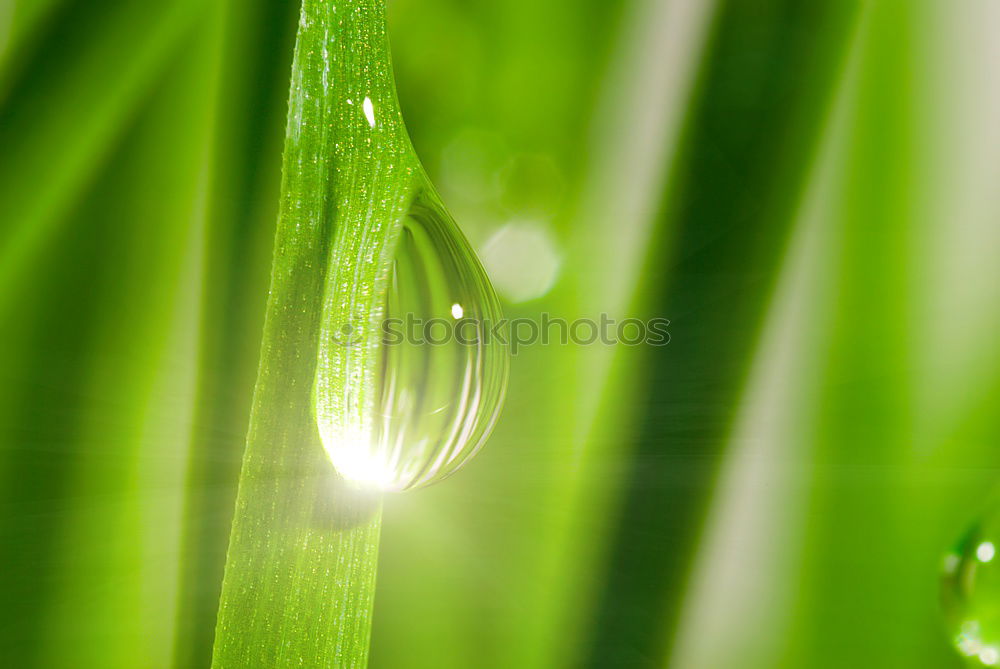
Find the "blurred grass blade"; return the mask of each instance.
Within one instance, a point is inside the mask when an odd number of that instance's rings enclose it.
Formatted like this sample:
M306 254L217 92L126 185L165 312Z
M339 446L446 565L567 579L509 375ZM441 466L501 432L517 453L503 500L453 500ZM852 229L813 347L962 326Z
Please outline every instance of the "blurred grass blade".
M642 272L643 258L652 238L670 233L656 230L659 209L689 105L697 71L715 11L715 2L700 0L640 0L630 3L615 43L616 47L603 83L589 138L593 155L581 180L573 224L591 232L579 236L571 251L569 273L578 279L572 290L577 312L596 319L601 312L619 320L636 314L627 312L645 299L649 283ZM612 452L627 447L619 437L626 429L630 389L617 384L612 370L636 363L643 351L613 351L608 346L578 347L562 363L580 375L570 421L559 427L572 435L573 452L565 453L551 480L550 498L541 506L546 538L538 543L539 554L531 582L546 586L530 588L533 593L545 592L534 604L540 612L537 626L527 629L517 623L525 642L509 650L517 654L497 666L553 667L575 664L573 654L593 592L587 579L600 561L604 535L614 507L614 489L603 466ZM615 395L610 407L600 408L609 393ZM596 257L611 271L602 271L593 264Z
M194 38L140 111L85 203L71 218L88 241L62 248L51 264L94 263L93 276L63 288L62 297L94 294L87 313L67 329L86 343L85 351L65 361L53 394L66 413L60 418L70 433L44 450L44 442L30 444L16 459L18 486L37 484L56 499L37 501L54 513L37 519L34 538L18 545L41 560L17 566L19 574L37 585L32 597L42 602L47 613L36 621L16 621L38 640L34 661L17 662L17 666L144 667L168 669L171 665L185 455L192 415L199 326L199 294L211 148L211 126L215 70L211 65L213 34L206 26Z
M11 93L11 101L0 110L0 146L4 147L5 158L0 164L0 286L7 287L18 278L55 234L67 211L93 177L99 164L109 155L128 118L154 82L183 35L206 4L193 0L169 0L151 4L128 2L93 8L85 2L64 18L59 33L50 38L60 46L43 52ZM0 294L0 309L9 298L9 289Z
M837 210L829 205L842 183L849 113L856 102L859 40L855 38L822 135L822 147L812 168L809 185L798 213L795 232L767 318L736 421L684 597L678 630L670 631L677 639L666 666L687 669L709 669L732 665L747 669L768 669L781 666L801 573L800 555L807 517L803 494L808 489L819 374L826 341L835 265L828 250L837 246Z
M0 0L0 103L5 99L11 80L15 77L18 70L27 60L25 52L38 41L39 34L43 32L43 28L64 0Z
M914 244L926 225L925 197L934 184L927 179L926 120L915 63L921 56L925 6L920 3L872 3L866 6L866 26L857 106L851 115L846 175L835 205L842 211L836 289L831 305L830 343L821 372L815 470L811 488L810 517L802 564L808 579L800 590L788 666L807 664L814 667L947 665L951 652L932 629L936 616L940 547L928 545L931 524L939 512L924 468L926 455L914 447L914 307ZM869 624L858 624L859 593L868 593L864 604L879 613ZM832 643L830 631L851 629L851 643Z
M639 411L636 446L627 476L628 490L592 624L588 666L604 667L648 657L665 658L671 638L662 631L676 626L679 602L675 597L687 575L708 498L734 417L733 405L747 373L754 342L771 295L803 189L803 177L817 150L817 141L853 23L856 4L839 0L804 4L791 0L772 0L752 5L732 0L721 5L707 58L663 211L670 239L659 239L647 266L662 279L665 289L651 310L671 320L671 344L651 353L646 368L649 391Z
M1000 227L996 223L999 206L995 185L1000 181L1000 127L994 121L1000 113L1000 92L990 84L1000 65L1000 48L992 37L994 27L1000 24L1000 3L971 3L958 6L930 6L920 26L936 26L922 35L927 48L925 60L936 64L925 84L929 107L926 116L933 124L921 139L927 153L932 186L923 199L931 223L915 247L916 265L927 268L914 290L919 296L915 348L924 354L916 361L922 368L916 389L916 435L928 452L939 449L943 458L975 457L981 466L968 465L988 476L995 460L987 455L992 438L985 435L958 437L962 431L993 430L991 406L998 398L996 387L1000 370L1000 349L996 345L1000 331L1000 267L994 251L1000 246ZM984 490L972 485L956 495L968 500L970 508L979 502ZM940 449L945 441L951 448Z
M64 0L1 0L0 5L0 61L8 61L17 53L17 47L30 39L39 29L44 22Z
M206 264L202 287L202 326L194 421L186 481L175 658L176 667L206 667L210 665L218 605L259 356L265 306L281 178L281 157L292 55L300 5L294 2L246 3L228 0L220 4L221 73L219 77L218 108L214 129L216 156L208 205L210 222L205 239Z

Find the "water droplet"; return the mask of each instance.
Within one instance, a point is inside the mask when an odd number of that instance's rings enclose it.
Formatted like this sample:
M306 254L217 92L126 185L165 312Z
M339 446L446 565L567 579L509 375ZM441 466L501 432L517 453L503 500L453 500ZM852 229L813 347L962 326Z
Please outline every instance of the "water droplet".
M976 666L1000 666L1000 560L996 559L996 546L1000 544L1000 514L989 514L966 533L953 551L945 555L942 567L942 598L950 635L958 652Z
M323 323L314 395L317 423L325 447L338 473L356 485L403 491L437 481L456 471L475 454L487 438L499 414L506 389L509 360L502 314L497 296L479 260L429 184L420 181L398 226L376 295L370 297L376 315L370 323L355 324L348 332L336 323ZM346 379L361 391L348 396L339 380Z

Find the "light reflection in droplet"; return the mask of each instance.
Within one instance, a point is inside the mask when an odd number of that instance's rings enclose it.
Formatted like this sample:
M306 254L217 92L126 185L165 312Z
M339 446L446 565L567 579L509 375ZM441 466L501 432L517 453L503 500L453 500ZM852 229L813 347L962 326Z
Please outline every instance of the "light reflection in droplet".
M366 96L362 104L364 114L370 126L374 129L376 123L373 104L370 98Z

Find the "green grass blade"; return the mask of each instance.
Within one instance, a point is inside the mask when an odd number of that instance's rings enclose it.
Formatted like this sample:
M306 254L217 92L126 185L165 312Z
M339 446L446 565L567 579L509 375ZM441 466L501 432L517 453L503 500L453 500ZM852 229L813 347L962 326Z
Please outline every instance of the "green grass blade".
M652 246L658 254L647 261L650 273L661 275L667 290L650 307L671 320L672 343L649 356L647 368L650 392L637 419L637 442L605 580L595 608L588 666L604 666L666 655L671 640L663 631L676 625L679 614L677 597L690 567L703 516L734 417L732 409L748 370L748 365L801 195L804 169L812 163L834 78L841 65L856 5L839 1L805 4L775 0L750 7L738 1L721 4L711 47L664 208L670 237ZM663 513L649 513L649 509L670 509Z
M30 393L37 404L60 407L54 421L42 408L24 412L20 419L25 437L5 459L13 488L48 512L35 517L25 541L13 543L20 558L6 563L13 578L33 584L31 600L39 602L45 613L22 606L6 625L35 641L35 648L6 658L17 666L137 667L169 668L178 568L179 529L187 436L190 428L199 320L199 292L211 134L213 69L204 65L212 36L199 33L141 110L84 204L70 216L69 241L79 234L87 243L66 244L63 238L46 255L49 263L32 284L48 285L58 265L93 265L90 275L64 285L50 300L72 317L64 322L50 320L50 328L64 330L75 354L62 358L53 387ZM47 363L35 360L26 379L45 379ZM45 421L60 422L63 431L56 439L46 439ZM81 309L66 309L67 294L86 305Z
M16 76L18 71L28 60L28 53L43 40L38 38L44 33L44 28L59 8L64 0L0 0L0 103L4 100L11 82Z
M839 211L839 243L835 248L836 287L830 303L830 340L818 378L815 461L808 492L809 522L802 555L802 576L786 666L808 665L820 669L849 666L960 666L941 625L939 586L942 553L964 528L945 525L952 504L969 492L981 495L995 479L996 443L978 444L966 434L950 442L939 441L943 435L925 431L940 405L920 406L917 390L937 386L925 364L947 358L951 347L928 348L919 315L928 297L916 289L931 276L919 251L933 243L940 258L956 231L967 234L969 221L958 211L941 212L933 207L954 185L940 177L955 170L955 163L932 161L930 137L941 138L940 119L926 111L939 104L921 72L931 33L938 33L924 4L872 3L865 10L857 104L851 111L843 184L831 205ZM973 398L967 385L956 398L963 403ZM837 643L837 635L849 629L851 643ZM952 307L969 308L951 294ZM947 236L933 226L945 226Z
M290 69L299 9L297 2L245 4L227 1L220 12L223 25L219 106L215 127L215 165L206 239L199 374L186 484L175 658L176 667L209 667L224 567L258 363L266 293L268 284L281 178L281 158Z
M734 665L751 669L781 667L801 573L799 561L808 515L802 498L812 458L819 376L832 304L835 262L828 251L837 244L838 211L829 204L843 181L849 113L856 102L858 66L856 48L852 47L822 134L822 144L796 219L795 232L754 358L752 370L739 402L739 415L732 432L695 561L683 598L683 609L668 667L712 667Z
M383 269L380 259L410 200L418 167L398 111L389 56L384 0L358 0L335 4L321 0L306 0L303 5L293 65L280 211L260 365L220 605L213 662L214 669L261 667L364 667L367 663L382 501L352 492L336 475L319 438L313 410L313 389L321 327L329 317L341 322L365 322L376 305L376 281ZM346 276L350 294L343 308L323 313L328 284ZM356 390L358 381L341 376L329 381Z

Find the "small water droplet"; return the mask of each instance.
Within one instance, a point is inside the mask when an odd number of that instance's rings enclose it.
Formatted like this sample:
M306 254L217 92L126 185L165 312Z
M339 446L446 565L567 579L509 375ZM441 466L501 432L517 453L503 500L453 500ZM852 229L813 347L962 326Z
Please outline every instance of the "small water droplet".
M363 333L352 327L349 346L343 346L344 331L333 323L325 323L321 336L315 390L316 417L323 443L336 469L344 478L361 486L401 491L438 481L460 468L479 450L491 431L503 404L509 364L505 327L498 298L479 260L429 184L417 186L399 228L381 295L375 296L380 326ZM347 401L339 394L337 379L351 379L365 387Z
M954 550L945 555L942 565L942 600L952 642L959 653L975 666L1000 666L1000 560L996 560L996 547L1000 541L1000 514L993 513L974 525L960 540Z

